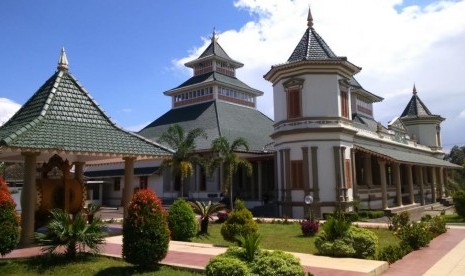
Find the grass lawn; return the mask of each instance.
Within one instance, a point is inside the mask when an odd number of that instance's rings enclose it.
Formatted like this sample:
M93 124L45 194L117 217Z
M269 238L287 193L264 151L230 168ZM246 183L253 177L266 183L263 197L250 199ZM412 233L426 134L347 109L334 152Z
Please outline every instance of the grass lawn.
M259 226L259 233L261 234L262 240L261 244L263 249L277 249L285 251L303 253L316 254L317 251L314 245L314 238L302 236L299 224L295 223L289 224L282 224L260 223ZM209 225L209 235L203 236L199 236L193 239L193 242L203 243L226 246L232 245L233 244L223 240L220 232L221 224L213 223ZM379 237L380 248L393 244L398 244L399 242L398 238L390 231L386 229L370 229Z
M183 270L179 270L164 266L157 269L143 270L131 265L120 259L116 259L99 256L89 256L80 257L74 261L66 261L63 257L51 258L43 256L25 259L9 260L0 260L0 275L103 275L110 275L114 276L121 275L147 275L174 276L203 275L201 274Z
M446 219L446 223L465 223L465 218L463 218L456 214L447 214L442 216Z

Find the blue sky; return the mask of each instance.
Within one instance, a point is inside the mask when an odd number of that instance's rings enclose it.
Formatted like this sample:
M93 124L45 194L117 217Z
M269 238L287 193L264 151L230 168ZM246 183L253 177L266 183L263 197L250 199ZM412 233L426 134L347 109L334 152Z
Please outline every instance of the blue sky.
M456 130L465 128L465 89L461 80L465 71L463 48L465 44L465 1L337 0L209 0L195 1L141 0L133 1L111 0L29 0L1 0L0 8L0 123L12 106L17 109L54 73L61 47L66 47L71 72L84 86L112 119L125 128L136 130L149 123L170 109L170 99L161 93L180 84L190 76L191 72L183 67L183 63L197 57L208 43L213 27L219 32L219 42L231 57L245 64L238 72L239 78L253 87L264 91L265 95L258 100L258 109L273 118L272 86L261 78L272 65L285 62L305 30L308 4L311 4L316 29L338 55L344 56L363 69L356 77L365 89L385 98L384 102L375 105L375 117L384 124L401 113L411 96L412 87L415 82L421 98L432 112L448 118L443 124L443 140L446 148L454 144L465 144L465 137Z

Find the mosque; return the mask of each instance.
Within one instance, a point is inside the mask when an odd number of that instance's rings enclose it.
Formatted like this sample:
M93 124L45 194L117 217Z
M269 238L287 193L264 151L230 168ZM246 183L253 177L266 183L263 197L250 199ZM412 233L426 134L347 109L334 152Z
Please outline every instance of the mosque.
M92 202L112 206L126 206L135 190L149 188L155 191L167 204L178 197L206 201L219 201L222 197L223 170L219 169L212 175L208 175L198 166L181 190L179 181L161 167L161 163L172 154L173 150L158 142L159 137L173 124L178 124L188 131L194 128L203 128L209 138L196 140L196 154L207 155L210 151L211 141L221 136L231 140L241 137L248 141L251 148L237 152L252 163L253 175L240 171L234 176L233 185L234 197L243 199L255 215L301 218L308 214L304 199L307 195L313 197L313 208L317 216L331 212L336 208L351 209L355 201L362 209L376 209L391 212L420 208L446 198L450 171L459 167L443 160L440 125L444 118L431 112L421 100L415 87L403 110L385 126L373 118L374 104L384 99L365 89L354 77L362 69L343 56L336 55L315 29L310 9L304 34L293 50L289 49L290 59L272 67L263 77L273 86L274 121L257 110L257 102L263 92L249 86L236 77L236 73L244 64L231 58L220 45L214 32L210 44L198 58L184 64L193 70L193 76L178 86L164 92L165 96L171 97L171 109L137 133L125 131L114 124L95 101L70 72L66 52L62 51L56 71L6 124L0 127L0 161L24 163L24 184L21 202L22 210L22 244L28 244L39 213L51 208L59 207L73 212Z

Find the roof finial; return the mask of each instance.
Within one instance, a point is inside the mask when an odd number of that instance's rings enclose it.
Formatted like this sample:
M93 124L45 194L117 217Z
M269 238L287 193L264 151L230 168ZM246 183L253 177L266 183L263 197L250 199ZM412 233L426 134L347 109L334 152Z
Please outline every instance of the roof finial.
M61 71L67 71L68 69L68 62L64 46L61 51L61 54L58 63L57 69Z
M211 42L217 42L217 35L215 27L213 27L212 35L211 38Z
M417 93L416 87L414 82L413 91L413 95L416 95Z
M309 4L308 15L307 20L307 24L308 28L313 28L313 17L312 17L310 5Z

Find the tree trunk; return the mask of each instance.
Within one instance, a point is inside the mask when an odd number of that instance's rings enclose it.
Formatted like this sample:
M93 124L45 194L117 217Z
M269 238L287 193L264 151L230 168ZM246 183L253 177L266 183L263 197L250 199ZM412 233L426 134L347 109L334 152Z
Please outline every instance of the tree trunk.
M232 175L231 177L230 175L229 180L230 184L229 182L230 188L229 186L230 192L230 202L231 210L235 209L234 208L233 195L233 186Z
M201 227L200 232L203 234L207 234L208 232L208 230L209 218L207 217L201 220Z

